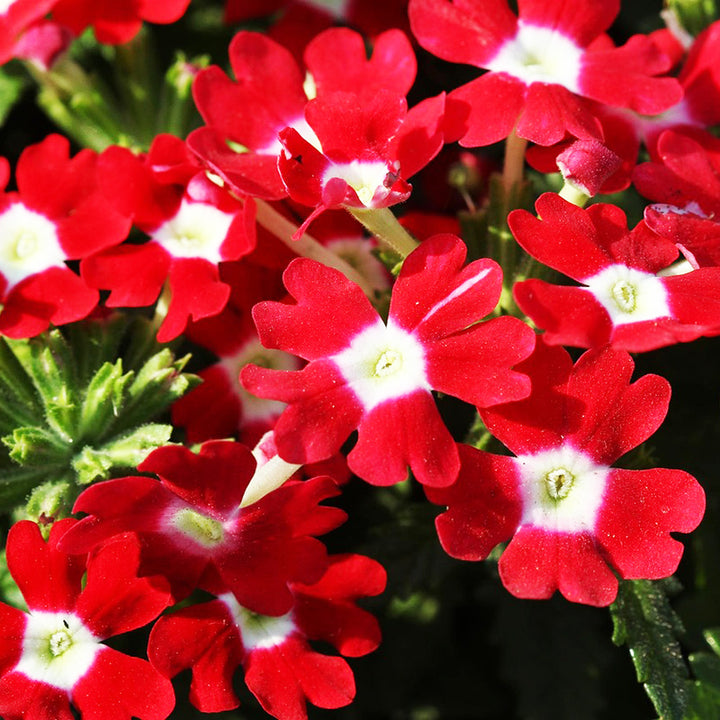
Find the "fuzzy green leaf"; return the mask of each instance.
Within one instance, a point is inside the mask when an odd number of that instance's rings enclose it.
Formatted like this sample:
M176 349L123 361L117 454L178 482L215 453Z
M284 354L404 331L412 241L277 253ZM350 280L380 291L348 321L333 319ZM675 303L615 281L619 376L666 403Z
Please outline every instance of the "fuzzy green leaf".
M618 645L624 644L628 646L636 671L638 681L642 683L658 714L664 720L685 720L690 698L691 684L688 678L688 669L683 657L677 638L683 631L682 623L669 604L667 592L677 591L678 584L670 579L665 581L654 581L642 580L621 582L617 598L610 610L614 625L613 642Z
M687 715L687 720L720 720L720 628L705 630L704 635L706 640L712 649L714 653L702 652L693 653L689 658L692 671L695 678L690 709Z

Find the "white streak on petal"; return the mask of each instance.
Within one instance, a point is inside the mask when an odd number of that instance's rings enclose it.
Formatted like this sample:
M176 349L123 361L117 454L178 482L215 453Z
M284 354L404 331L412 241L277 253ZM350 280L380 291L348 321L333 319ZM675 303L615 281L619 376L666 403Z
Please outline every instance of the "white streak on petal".
M433 315L448 304L469 290L486 277L490 271L490 267L486 269L463 282L463 283L430 309L421 322L428 320Z

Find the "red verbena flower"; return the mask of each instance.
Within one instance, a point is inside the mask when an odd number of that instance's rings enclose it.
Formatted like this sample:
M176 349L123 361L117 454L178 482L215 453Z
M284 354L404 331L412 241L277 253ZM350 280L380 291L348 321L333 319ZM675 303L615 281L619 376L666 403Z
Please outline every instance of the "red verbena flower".
M436 389L481 407L526 396L529 391L527 379L510 368L531 352L535 336L523 322L508 316L477 322L493 310L500 295L502 270L490 259L480 259L464 267L465 245L454 235L438 235L423 242L405 261L393 290L388 321L386 325L357 286L333 269L303 258L292 261L284 275L285 284L297 303L262 302L252 311L264 346L283 349L310 361L301 372L282 372L249 365L242 370L241 381L251 393L289 403L274 428L278 452L288 462L304 463L317 461L335 454L356 427L359 440L348 456L349 469L373 484L389 485L406 479L408 464L421 484L445 485L453 482L459 467L456 446L439 415L430 391Z
M273 14L276 20L268 31L269 35L294 53L297 57L301 57L306 46L318 33L337 23L352 26L371 38L391 28L399 28L404 31L409 30L407 15L407 0L329 0L255 0L226 0L224 19L228 24Z
M309 102L305 109L305 119L317 141L311 142L292 127L281 130L279 137L284 148L278 159L278 170L291 198L315 209L300 227L294 237L299 237L320 212L334 207L381 208L405 201L410 195L412 187L405 181L426 165L441 149L444 143L443 121L445 95L427 99L409 110L404 96L390 91L380 90L361 100L357 94L339 91L325 94Z
M139 476L113 479L90 486L79 497L72 511L88 514L62 538L62 548L79 553L121 532L135 531L142 542L142 574L164 574L171 582L175 595L182 598L198 586L213 593L218 586L233 592L240 603L256 612L281 615L292 606L292 596L286 584L290 581L315 582L326 569L327 554L323 543L314 537L337 527L345 518L344 511L318 505L321 501L338 494L337 486L330 477L318 477L302 482L289 482L247 507L239 506L257 465L249 449L230 441L211 441L202 445L198 455L181 446L166 446L153 451L137 469L158 474L160 479Z
M130 227L129 219L116 211L97 186L97 155L86 148L70 159L70 142L59 135L50 135L43 142L25 148L16 167L17 192L0 192L0 300L3 306L0 316L0 333L13 337L30 337L45 331L50 324L60 325L86 318L97 305L99 298L97 290L88 286L65 262L71 260L78 260L124 240ZM9 180L8 163L0 158L0 188L4 188Z
M615 206L599 203L583 210L550 192L537 199L536 208L539 218L524 210L513 211L507 220L520 246L542 263L580 282L581 286L555 285L539 279L526 280L515 285L514 296L520 308L543 330L548 343L585 347L600 347L608 343L631 352L642 352L714 333L720 325L720 268L705 268L678 275L661 274L679 257L674 243L655 234L642 222L629 232L624 212Z
M640 193L657 202L645 207L644 218L648 225L661 236L670 240L677 245L693 267L720 267L720 225L718 218L720 211L720 142L708 134L703 143L677 132L667 131L660 138L658 145L658 160L641 164L636 169L632 180Z
M490 71L452 92L448 99L448 134L467 146L487 145L502 140L514 130L517 135L542 145L551 145L563 139L566 133L579 138L602 137L601 128L588 99L650 115L660 113L681 99L682 91L676 79L653 77L670 69L670 61L648 37L635 35L622 47L614 48L604 34L619 12L620 0L599 3L594 0L519 0L519 17L512 12L506 0L411 0L409 7L411 28L423 47L445 60L473 65Z
M333 645L343 657L358 657L373 651L380 643L380 630L374 617L355 605L356 598L380 594L385 588L385 572L378 563L361 555L337 555L331 557L327 571L318 582L310 585L292 584L293 607L281 616L259 615L240 605L231 593L223 593L214 601L185 608L164 617L156 623L151 634L148 651L152 664L169 678L191 667L193 675L190 691L190 702L203 712L217 712L238 707L239 701L233 690L232 681L236 668L242 664L246 684L267 712L280 720L303 720L307 717L306 701L323 708L334 709L350 704L356 691L351 669L343 658L325 655L312 648L310 641L324 641Z
M191 0L56 0L52 12L54 20L68 27L78 36L88 27L92 27L98 41L102 43L117 44L128 42L138 33L144 21L161 24L168 24L177 21L185 12Z
M126 655L102 643L106 638L141 627L155 619L170 603L171 597L164 578L137 578L139 551L137 539L129 535L121 536L86 555L69 555L58 549L58 539L77 521L69 519L56 522L50 530L49 540L45 544L37 524L22 520L9 530L7 542L7 564L28 605L28 614L0 603L3 641L0 645L0 715L7 720L73 720L72 706L82 718L112 718L118 720L164 720L174 708L174 694L171 684L145 660Z
M390 30L376 38L372 55L368 58L362 36L346 28L333 28L318 35L305 49L306 74L287 49L260 33L240 32L231 41L229 49L230 63L236 80L232 82L219 67L213 66L200 72L192 85L195 102L207 125L190 133L188 144L209 168L238 193L269 199L281 199L288 194L277 170L277 160L282 148L278 136L284 128L295 128L308 142L317 143L317 139L305 118L305 107L310 99L331 92L342 91L371 96L381 88L405 97L414 80L416 71L415 55L407 38L400 30Z
M157 335L159 342L172 340L183 332L189 319L197 319L217 315L227 304L231 290L220 278L219 263L238 259L252 250L255 242L254 207L240 202L226 191L209 181L183 141L170 135L158 135L146 156L136 156L125 148L112 146L101 155L99 162L103 190L122 214L132 217L134 225L151 237L144 244L125 244L113 247L84 260L81 266L81 274L90 286L111 291L105 303L110 307L133 307L150 305L158 299L166 282L169 290L166 313Z
M566 350L539 341L535 353L519 367L532 378L533 393L527 399L480 411L487 428L513 452L516 457L494 455L461 445L462 468L457 482L449 488L425 488L430 501L448 507L436 520L439 539L449 555L468 560L484 559L497 544L512 538L498 561L502 584L514 595L524 598L549 598L557 589L569 600L595 605L607 605L615 599L619 577L630 579L658 579L675 572L684 547L671 536L671 532L692 532L702 519L705 503L703 490L691 475L676 469L625 470L610 467L615 460L647 439L660 426L667 412L671 386L661 376L647 375L630 384L634 364L627 353L609 348L587 351L574 366Z
M22 42L22 34L42 20L58 0L5 0L0 6L0 64L3 64L12 58L23 54L18 52L18 42Z

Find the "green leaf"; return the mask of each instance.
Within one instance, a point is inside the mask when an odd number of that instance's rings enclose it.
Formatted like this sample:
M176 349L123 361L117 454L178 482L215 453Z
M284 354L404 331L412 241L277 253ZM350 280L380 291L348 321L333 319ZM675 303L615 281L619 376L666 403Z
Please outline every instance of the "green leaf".
M693 653L689 658L691 667L695 680L690 710L687 715L687 720L720 720L720 628L706 629L704 635L706 640L712 649L714 653L702 652Z
M664 581L654 581L642 580L621 582L617 598L610 610L614 625L613 642L618 645L624 644L628 646L636 671L638 681L642 683L659 716L664 720L685 720L692 687L688 677L688 669L683 657L677 638L683 631L682 623L669 604L667 592L677 591L679 585L671 579Z

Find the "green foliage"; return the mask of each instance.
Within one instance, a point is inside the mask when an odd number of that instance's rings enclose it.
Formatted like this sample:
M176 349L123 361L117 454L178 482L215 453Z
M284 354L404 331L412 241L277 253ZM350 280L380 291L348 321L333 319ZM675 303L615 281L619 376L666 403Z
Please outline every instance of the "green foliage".
M197 380L182 371L189 357L175 359L170 349L156 346L151 325L142 319L130 320L117 316L107 320L87 322L70 326L63 332L56 329L35 338L19 340L1 339L0 344L0 436L7 451L0 459L0 511L7 512L30 495L27 506L15 515L38 520L67 514L82 486L135 467L155 448L170 441L172 425L152 423Z
M638 681L642 683L659 716L664 720L685 720L692 687L688 677L688 670L677 639L683 632L683 625L669 603L668 594L679 591L679 584L671 578L663 581L638 580L621 582L617 598L610 610L614 625L613 642L618 645L625 644L629 649L636 671Z
M14 71L12 66L0 66L0 127L4 124L10 112L21 97L28 84L27 79L22 75Z
M714 628L704 631L704 637L714 653L702 652L693 653L689 658L691 668L695 679L689 711L687 715L687 720L718 720L720 716L720 628Z

